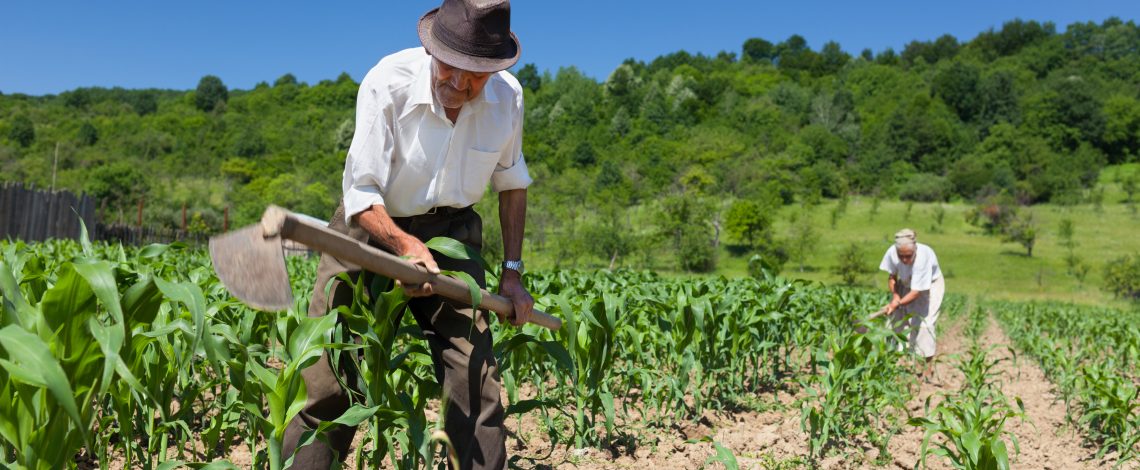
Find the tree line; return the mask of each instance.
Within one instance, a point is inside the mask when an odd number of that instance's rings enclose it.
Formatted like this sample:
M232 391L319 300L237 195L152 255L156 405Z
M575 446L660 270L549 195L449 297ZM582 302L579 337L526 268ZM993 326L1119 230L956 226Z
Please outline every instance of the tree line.
M572 240L600 240L584 244L609 263L646 245L670 249L693 271L710 267L700 259L722 240L787 259L769 231L771 209L781 204L808 204L855 194L918 201L1009 199L1021 205L1047 202L1069 204L1087 201L1102 166L1136 160L1140 144L1140 27L1113 17L1100 23L1074 23L1060 31L1054 24L1014 20L964 41L947 35L894 50L849 52L833 41L813 50L799 34L777 42L755 37L744 42L739 50L707 55L679 51L647 61L627 60L600 82L571 67L541 72L531 63L513 71L526 91L524 152L535 179L532 244L573 246ZM104 217L119 217L145 198L148 222L177 226L183 204L190 204L201 230L218 230L223 209L230 206L236 223L252 221L269 202L326 218L336 204L345 151L352 136L356 84L348 74L309 85L289 74L247 90L229 90L219 77L207 76L191 91L82 88L49 96L0 95L0 178L87 192L107 201Z

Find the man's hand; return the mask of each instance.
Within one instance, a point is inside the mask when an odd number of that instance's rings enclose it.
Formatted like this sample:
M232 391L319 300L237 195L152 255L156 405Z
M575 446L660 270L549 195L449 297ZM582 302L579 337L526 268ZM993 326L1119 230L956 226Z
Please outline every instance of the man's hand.
M429 250L422 241L400 229L388 214L384 205L380 204L375 204L365 211L353 216L353 220L368 232L371 238L399 256L407 257L409 262L423 266L432 274L439 274L440 270ZM433 295L430 283L425 283L420 286L406 286L397 281L404 290L406 295L413 297L421 297Z
M521 274L510 270L504 270L499 285L499 294L511 300L513 305L514 316L510 318L511 324L517 327L526 323L531 319L533 310L534 300L522 284L521 279Z
M409 262L425 267L431 274L439 274L440 270L429 250L423 242L412 236L408 235L401 238L398 253L401 256L406 257ZM397 282L403 289L406 295L410 297L424 297L433 295L432 287L430 283L425 283L420 286L415 286L405 285L397 280Z

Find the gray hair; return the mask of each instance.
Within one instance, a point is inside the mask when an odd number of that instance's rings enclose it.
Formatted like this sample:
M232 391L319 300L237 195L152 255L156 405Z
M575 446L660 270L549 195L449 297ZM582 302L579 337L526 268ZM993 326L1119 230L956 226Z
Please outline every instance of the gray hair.
M905 228L895 233L895 248L912 247L916 246L917 240L917 236L915 231L909 228Z

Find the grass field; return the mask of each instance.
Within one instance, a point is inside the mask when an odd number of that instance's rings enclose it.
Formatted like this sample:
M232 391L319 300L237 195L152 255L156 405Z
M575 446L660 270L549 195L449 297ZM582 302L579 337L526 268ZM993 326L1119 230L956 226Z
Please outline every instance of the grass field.
M1140 172L1140 163L1109 167L1101 173L1099 189L1103 190L1103 201L1099 209L1092 203L1070 206L1043 204L1021 209L1033 213L1038 235L1032 258L1020 244L1002 242L999 237L986 235L966 222L966 214L974 205L962 202L940 204L945 210L942 226L935 227L935 204L882 200L877 214L871 216L873 201L870 197L852 197L845 212L833 229L830 216L839 201L831 200L810 208L795 205L785 206L777 217L774 228L777 238L789 238L791 220L804 214L811 218L819 240L807 258L803 272L794 258L785 265L782 275L834 284L842 281L834 271L840 251L853 242L861 248L867 272L859 277L860 285L885 288L885 275L876 269L896 230L907 227L917 230L919 240L935 249L946 275L949 292L1012 300L1057 300L1089 305L1106 305L1127 308L1131 305L1102 290L1104 263L1127 254L1140 254L1140 215L1123 201L1127 198L1119 183L1120 178ZM1058 232L1060 221L1069 218L1075 225L1076 252L1091 268L1083 282L1069 273L1065 260L1069 251L1059 244ZM747 256L733 256L722 247L715 274L735 277L747 275ZM555 265L549 253L527 253L532 265L541 268ZM659 270L673 265L673 260L664 255L652 266ZM586 267L606 267L602 264L586 263Z
M920 242L930 245L936 252L947 277L948 290L966 294L1013 300L1051 299L1086 304L1128 306L1102 289L1104 264L1123 255L1140 253L1140 215L1123 202L1126 197L1117 180L1117 173L1135 173L1140 165L1108 168L1101 176L1100 187L1104 189L1104 200L1099 210L1092 204L1071 206L1041 205L1023 209L1032 213L1037 226L1038 236L1032 259L1027 257L1023 247L1015 243L1003 243L1000 238L986 235L966 222L966 214L974 206L962 203L944 204L945 212L942 227L935 229L935 204L914 203L908 214L906 202L882 201L877 215L871 216L873 201L869 198L853 199L833 230L830 224L830 215L837 202L830 201L809 211L820 234L818 247L807 260L808 269L801 273L793 260L783 269L786 276L835 283L841 278L833 272L840 251L853 241L863 249L867 266L877 270L861 277L860 283L885 287L885 276L877 267L895 232L904 227L916 229ZM1083 283L1069 274L1065 260L1068 250L1059 244L1058 232L1061 219L1071 219L1075 225L1076 253L1092 266ZM722 257L725 274L742 274L746 272L746 260ZM797 205L783 209L776 233L787 234L790 214L804 210Z
M981 230L968 224L964 218L971 206L964 204L944 204L945 216L941 227L935 228L933 204L914 204L908 217L906 202L882 202L878 215L870 216L872 201L865 198L851 201L847 213L832 230L829 217L834 201L816 208L809 213L820 233L820 240L801 271L796 260L789 261L784 270L786 276L832 283L841 280L834 271L841 250L853 242L859 246L869 271L860 277L860 282L869 286L885 285L885 275L876 269L895 232L904 227L916 229L920 241L934 248L947 278L948 289L962 293L1014 300L1049 299L1088 304L1118 304L1111 294L1101 289L1103 265L1120 255L1140 252L1140 218L1121 204L1105 205L1101 213L1088 206L1065 207L1055 206L1039 206L1031 209L1038 228L1038 235L1033 257L1028 257L1023 246L1013 243L1003 243L1000 238L983 234ZM1069 273L1065 260L1069 251L1058 243L1058 228L1061 220L1066 218L1073 220L1079 245L1075 250L1092 268L1082 283ZM739 258L724 257L722 268L727 274L744 274L747 262ZM776 230L787 233L788 218L784 217ZM800 208L788 208L783 215Z

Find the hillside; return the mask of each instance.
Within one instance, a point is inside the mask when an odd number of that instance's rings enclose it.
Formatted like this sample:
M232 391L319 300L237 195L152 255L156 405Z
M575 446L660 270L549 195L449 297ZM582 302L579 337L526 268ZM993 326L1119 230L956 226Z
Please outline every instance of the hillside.
M894 50L850 52L833 42L813 51L799 35L775 43L759 38L748 39L739 51L708 56L677 52L646 62L628 60L600 83L571 68L541 73L531 64L514 71L526 89L525 154L537 182L531 193L529 245L555 258L570 249L601 262L638 258L638 249L673 253L672 269L715 271L714 247L722 241L747 245L745 249L774 255L786 250L772 218L757 220L745 234L728 221L735 200L738 214L774 213L779 206L809 205L846 196L924 202L957 201L967 204L996 195L1025 205L1113 203L1094 185L1103 166L1135 161L1140 148L1140 27L1113 18L1100 24L1076 23L1063 28L1019 19L965 41L947 35ZM226 206L237 224L248 223L270 202L325 218L337 201L345 149L350 141L357 85L348 74L315 84L300 83L289 74L249 90L228 90L219 78L206 76L194 91L101 89L83 88L51 96L0 95L0 179L93 193L106 201L105 220L128 220L141 199L147 224L178 226L184 204L192 214L192 230L219 231ZM489 246L494 246L495 227L488 227Z

